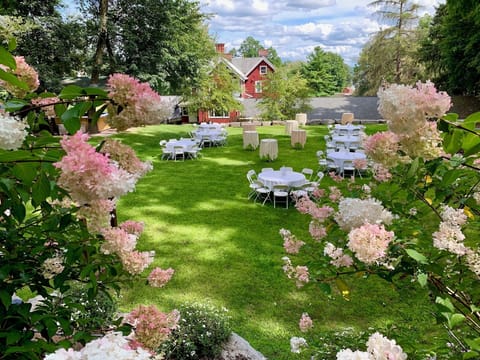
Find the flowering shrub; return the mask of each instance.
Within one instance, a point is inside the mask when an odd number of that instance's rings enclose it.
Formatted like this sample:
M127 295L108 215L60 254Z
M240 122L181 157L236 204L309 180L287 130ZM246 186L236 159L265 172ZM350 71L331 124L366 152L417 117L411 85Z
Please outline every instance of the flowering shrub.
M157 93L153 91L147 83L141 83L136 79L124 74L113 74L108 78L107 85L109 89L108 97L114 101L108 107L109 113L108 122L114 127L120 130L145 124L152 124L157 120L157 116L160 109L160 97Z
M59 103L39 99L32 101L20 98L35 99L39 95L28 93L36 89L36 72L20 58L14 58L2 49L0 56L2 79L1 86L17 97L8 99L2 106L8 113L0 113L0 355L2 359L26 358L38 359L47 353L54 353L46 358L107 358L104 353L108 351L112 359L136 359L149 358L151 354L135 346L116 332L92 342L92 325L78 313L92 313L91 305L119 291L122 282L142 273L152 262L154 253L136 251L136 244L144 225L130 220L117 226L114 212L117 199L129 191L133 191L138 180L152 168L150 163L140 161L131 149L110 139L96 148L88 143L88 135L80 133L80 117L91 111L95 120L111 101L100 89L83 89L72 86L66 88L58 95ZM43 129L45 112L53 108L70 135L59 139ZM116 319L113 323L115 330L130 333L132 327ZM84 297L79 302L78 294L70 289L81 286ZM55 350L87 344L82 350ZM28 300L35 295L40 301L35 307ZM161 279L163 286L171 276ZM104 329L100 327L94 331L100 334Z
M223 346L230 336L231 330L228 317L226 314L226 309L219 310L208 304L185 304L179 308L180 318L178 325L173 331L171 337L161 346L166 359L184 360L189 359L216 359L221 352Z
M349 197L345 197L335 185L324 192L317 191L312 199L304 198L295 205L299 211L312 217L309 228L313 243L302 238L303 246L299 251L310 249L313 256L323 252L323 257L309 262L309 266L295 265L290 257L284 257L283 270L300 288L310 282L320 282L322 289L330 293L333 282L346 299L351 291L342 277L352 274L376 275L401 287L407 277L430 290L439 321L444 321L458 348L468 358L480 357L480 315L478 307L480 295L476 289L480 272L480 253L478 244L480 173L479 163L480 135L477 125L480 121L480 113L473 114L460 122L454 114L444 115L451 103L448 94L437 91L431 81L414 86L392 85L379 90L379 111L387 121L388 131L371 135L364 140L365 153L375 162L372 182L363 187L354 183L348 183ZM396 344L376 334L369 342L367 353L345 350L337 355L339 359L407 358ZM282 237L295 238L289 230L281 229ZM390 357L381 357L375 348L388 353Z

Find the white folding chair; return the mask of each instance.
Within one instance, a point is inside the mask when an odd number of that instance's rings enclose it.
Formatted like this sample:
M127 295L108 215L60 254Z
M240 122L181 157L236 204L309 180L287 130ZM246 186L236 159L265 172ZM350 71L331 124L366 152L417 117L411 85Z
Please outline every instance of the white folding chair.
M303 168L301 172L305 175L305 178L309 181L313 180L312 179L312 177L314 173L313 169L307 168Z
M173 149L173 153L174 161L176 161L180 158L183 162L185 159L185 154L184 150L182 146L174 146Z
M277 199L280 198L284 199L284 203L285 203L287 210L288 208L289 190L287 185L273 185L272 189L274 208L276 207Z

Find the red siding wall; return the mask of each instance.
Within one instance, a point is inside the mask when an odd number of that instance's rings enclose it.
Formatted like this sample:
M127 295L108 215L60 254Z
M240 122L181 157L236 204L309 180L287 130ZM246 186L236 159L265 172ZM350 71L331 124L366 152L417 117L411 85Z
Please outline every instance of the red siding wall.
M259 63L259 64L248 76L248 80L246 81L245 88L245 93L244 98L260 98L262 97L262 93L256 93L255 90L255 83L256 81L260 81L264 79L264 75L260 75L260 66L267 66L267 73L268 73L274 70L265 62L263 61Z

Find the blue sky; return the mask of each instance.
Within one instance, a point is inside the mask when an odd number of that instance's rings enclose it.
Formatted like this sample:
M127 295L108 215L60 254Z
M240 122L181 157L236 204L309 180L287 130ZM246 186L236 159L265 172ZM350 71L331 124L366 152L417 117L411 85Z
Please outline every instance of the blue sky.
M375 9L367 6L373 0L200 0L201 12L213 14L212 18L208 21L209 31L215 38L217 42L225 44L226 51L236 48L250 35L266 47L273 47L283 60L306 60L307 56L312 53L315 47L319 46L325 51L333 52L342 56L347 64L354 65L363 46L368 40L370 35L379 30L381 26L372 14ZM424 7L419 14L429 13L434 15L434 8L446 0L415 0ZM64 0L65 3L71 3L71 0Z

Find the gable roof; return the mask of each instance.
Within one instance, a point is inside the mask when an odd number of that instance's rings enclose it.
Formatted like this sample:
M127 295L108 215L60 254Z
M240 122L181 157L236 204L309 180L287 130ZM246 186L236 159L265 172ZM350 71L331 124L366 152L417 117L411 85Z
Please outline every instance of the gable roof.
M230 61L224 57L221 57L221 61L223 61L232 71L236 73L239 78L244 81L247 80L247 76L237 67Z
M255 57L249 58L239 57L235 57L230 60L230 61L233 65L235 67L241 71L244 75L246 78L261 62L265 62L268 65L273 69L275 70L274 66L267 58L263 57Z

